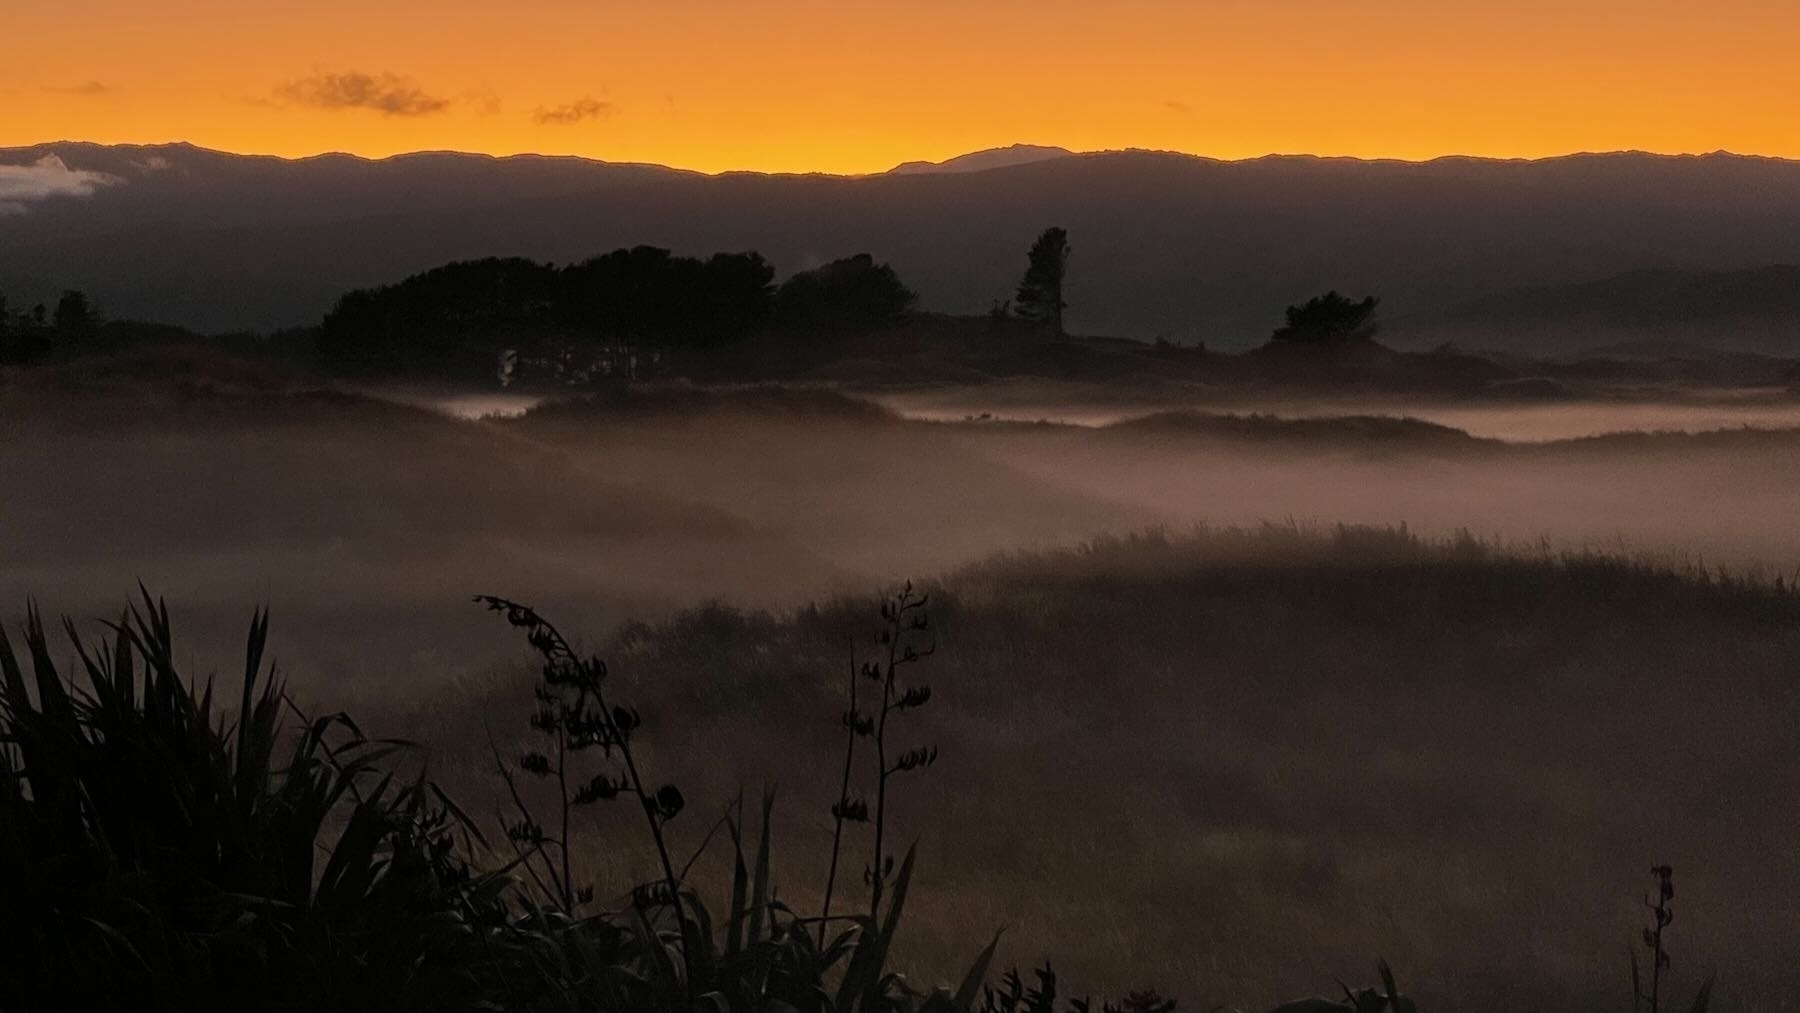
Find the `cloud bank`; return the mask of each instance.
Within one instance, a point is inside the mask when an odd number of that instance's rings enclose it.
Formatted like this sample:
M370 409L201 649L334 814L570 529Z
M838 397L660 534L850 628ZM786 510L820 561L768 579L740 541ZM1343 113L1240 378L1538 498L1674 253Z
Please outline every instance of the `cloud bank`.
M565 126L578 124L585 121L602 119L610 117L614 111L613 104L585 97L570 103L552 107L540 107L533 112L534 121L541 125Z
M277 98L288 103L329 110L368 109L391 117L418 117L442 112L451 105L451 100L428 93L406 78L392 73L372 74L352 71L340 74L323 74L291 81L276 88Z
M0 165L0 215L24 213L30 205L56 197L89 197L100 187L120 182L116 177L100 172L70 169L57 154L50 154L29 165Z

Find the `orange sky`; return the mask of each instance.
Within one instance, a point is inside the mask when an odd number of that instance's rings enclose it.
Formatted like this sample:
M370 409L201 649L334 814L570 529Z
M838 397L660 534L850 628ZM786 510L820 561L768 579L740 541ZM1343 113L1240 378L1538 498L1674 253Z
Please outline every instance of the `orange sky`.
M1800 158L1800 4L1787 0L1362 0L903 0L397 0L165 0L88 0L75 4L2 0L8 47L0 66L0 146L69 138L123 143L183 140L226 150L296 155L339 149L374 156L419 149L568 153L703 169L858 172L1020 141L1090 149L1149 146L1233 158L1280 151L1418 158L1448 153L1523 156L1628 148L1675 152L1722 149Z

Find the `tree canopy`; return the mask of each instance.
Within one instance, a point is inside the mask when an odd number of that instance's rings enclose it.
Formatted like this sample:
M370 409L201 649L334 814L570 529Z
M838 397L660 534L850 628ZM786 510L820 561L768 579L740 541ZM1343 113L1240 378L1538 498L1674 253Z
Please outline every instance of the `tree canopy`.
M893 321L904 316L917 303L918 295L903 283L890 265L876 262L870 254L860 253L793 276L781 285L775 296L774 314L777 323L808 329L839 327L857 329Z
M1028 267L1021 280L1014 299L1014 311L1021 318L1042 326L1059 335L1064 334L1063 315L1067 305L1064 299L1064 284L1068 259L1071 253L1066 230L1061 227L1051 227L1041 233L1028 251Z
M1295 345L1338 346L1372 340L1380 327L1375 313L1379 303L1378 297L1370 296L1359 301L1348 298L1333 290L1299 305L1289 306L1285 312L1285 324L1273 332L1271 340Z
M46 358L62 343L85 339L95 334L101 323L99 311L82 291L70 290L63 293L52 316L41 303L33 306L28 312L11 313L7 298L0 293L0 363L11 364L29 363Z
M332 362L373 367L429 364L442 371L487 370L503 349L544 342L622 344L655 348L698 348L732 342L767 320L773 293L773 268L757 253L721 253L704 260L679 256L659 247L641 246L619 250L562 268L519 258L498 258L447 264L388 286L355 291L343 296L321 325L320 350Z
M53 326L59 337L77 339L90 335L98 322L98 314L85 293L77 290L68 290L61 295L54 312Z

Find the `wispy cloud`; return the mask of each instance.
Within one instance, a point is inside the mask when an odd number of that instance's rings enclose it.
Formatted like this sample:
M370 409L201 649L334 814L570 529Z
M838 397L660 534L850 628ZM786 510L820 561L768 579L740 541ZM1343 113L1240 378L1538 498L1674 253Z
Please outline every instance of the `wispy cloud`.
M392 117L418 117L442 112L451 105L451 100L427 93L409 79L392 73L373 74L352 71L338 74L321 74L288 82L278 87L275 93L278 101L328 110L367 109Z
M1178 100L1169 99L1171 100L1165 100L1162 104L1165 109L1169 111L1183 116L1192 115L1193 109L1189 104Z
M538 107L533 113L533 120L540 125L567 126L587 121L609 118L615 111L614 104L589 97L585 97L567 104L549 107Z
M498 94L489 87L484 85L478 88L467 91L462 95L462 103L479 115L486 116L498 115L502 110L502 103Z
M0 165L0 215L25 213L29 205L56 197L88 197L101 187L120 182L119 178L100 172L70 169L56 154L49 154L33 163L25 165Z
M47 87L43 90L50 93L84 97L95 98L105 96L113 93L115 89L97 80L90 80L79 84L70 86L53 86Z

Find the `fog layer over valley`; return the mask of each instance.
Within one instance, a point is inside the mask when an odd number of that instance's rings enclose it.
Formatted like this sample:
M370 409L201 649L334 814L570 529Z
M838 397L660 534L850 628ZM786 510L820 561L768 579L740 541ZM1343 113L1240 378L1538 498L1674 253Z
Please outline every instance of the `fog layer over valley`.
M1800 401L1789 386L1715 387L1613 392L1612 396L1555 395L1532 389L1512 398L1397 397L1392 394L1301 395L1195 389L1181 385L1135 390L1102 384L1024 379L969 386L946 385L895 391L874 390L864 395L905 418L947 422L988 420L1060 423L1079 426L1105 426L1164 412L1193 410L1217 414L1269 415L1297 419L1327 419L1345 416L1391 416L1417 419L1461 430L1472 436L1515 442L1544 442L1628 432L1698 432L1747 427L1766 429L1800 428ZM460 415L479 414L485 403L465 404L459 400L448 406Z
M461 596L484 588L533 593L544 605L641 618L707 599L777 608L910 576L931 576L994 553L1161 527L1400 525L1433 537L1464 531L1503 543L1610 549L1792 574L1800 557L1800 432L1766 429L1600 436L1625 419L1664 419L1671 428L1728 419L1780 424L1794 411L1788 404L1389 405L1387 414L1331 415L1332 405L1279 404L1280 417L1227 405L1215 411L1111 406L1117 420L1046 390L996 384L985 420L981 387L857 397L822 389L668 389L539 406L520 417L471 420L364 395L293 386L279 376L257 374L197 390L122 393L100 385L17 384L5 393L0 462L18 494L0 500L0 595L82 615L104 614L138 578L175 596L189 612L221 606L232 624L245 599L269 598L285 616L289 642L316 632L351 656L369 656L341 633L378 629L396 659L458 634ZM1534 443L1487 438L1407 416L1465 420L1474 431L1532 431ZM1005 422L1002 417L1083 417L1086 425ZM296 651L301 667L332 660ZM435 396L407 395L413 405L442 404Z
M0 460L18 495L0 502L0 594L80 615L109 614L135 579L168 591L190 613L237 626L243 601L266 598L282 613L301 668L370 656L370 644L343 634L377 635L395 660L466 629L462 604L475 590L529 591L545 603L618 618L653 615L704 599L787 605L839 590L864 589L897 573L933 573L1004 546L1060 543L1098 531L1152 525L1156 516L1049 487L942 428L902 424L873 406L829 395L779 393L694 397L596 408L546 409L519 421L471 421L352 394L294 388L259 376L244 386L153 395L18 388L8 391Z
M1800 430L1776 428L1595 436L1625 418L1787 420L1785 405L1637 401L1628 406L1339 407L1140 404L1086 425L1004 421L1086 404L1050 388L893 392L872 399L823 388L654 386L538 405L513 418L466 419L413 400L305 386L277 373L211 368L180 382L45 372L0 386L0 600L88 619L114 616L137 579L169 599L195 670L229 666L251 601L273 606L277 656L310 708L348 707L372 731L419 739L442 778L487 805L490 733L508 750L524 733L530 683L514 642L468 602L480 591L524 598L608 658L646 714L649 754L707 814L765 777L780 785L792 853L782 893L805 903L826 815L846 653L874 629L872 592L914 577L936 592L943 658L933 660L934 710L918 726L954 773L926 782L900 813L924 844L921 931L904 944L925 968L948 967L1007 924L1010 960L1049 956L1091 981L1137 980L1144 971L1194 1005L1272 1000L1387 956L1423 997L1485 994L1560 1007L1616 992L1642 864L1667 857L1683 870L1695 924L1684 968L1718 967L1748 1008L1772 1008L1799 983L1774 955L1791 952L1800 879L1784 829L1800 770L1791 754L1800 609L1787 585L1800 561ZM641 855L603 850L596 833L591 858L621 883ZM1588 557L1589 548L1653 557L1674 570ZM1720 565L1785 583L1723 582L1700 567Z

